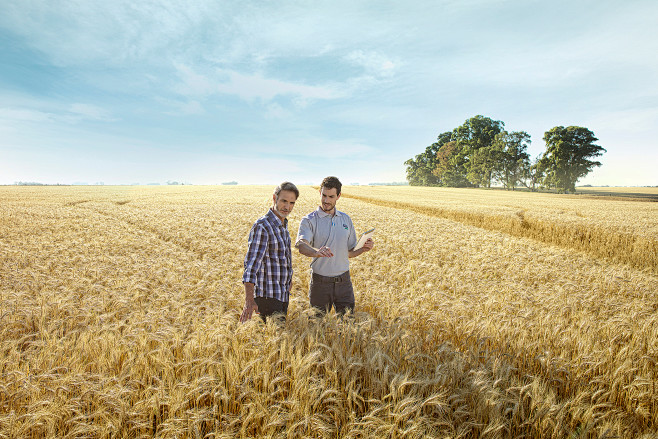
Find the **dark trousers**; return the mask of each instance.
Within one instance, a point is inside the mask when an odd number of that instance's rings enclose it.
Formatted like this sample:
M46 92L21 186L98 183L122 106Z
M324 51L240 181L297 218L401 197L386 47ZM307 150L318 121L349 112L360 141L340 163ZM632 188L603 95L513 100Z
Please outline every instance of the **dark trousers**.
M267 317L275 317L285 322L286 318L288 307L288 302L284 302L271 298L259 297L255 297L254 299L258 307L259 314L264 323Z
M337 314L341 315L349 310L353 312L355 307L354 292L350 277L349 271L338 276L332 277L328 277L313 273L311 280L309 292L310 303L312 307L316 308L319 316L330 311L333 306Z

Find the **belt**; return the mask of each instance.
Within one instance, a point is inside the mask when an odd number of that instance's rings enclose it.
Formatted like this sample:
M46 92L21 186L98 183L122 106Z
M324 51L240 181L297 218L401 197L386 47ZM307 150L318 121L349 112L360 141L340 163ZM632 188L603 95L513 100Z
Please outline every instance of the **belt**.
M345 272L340 275L331 277L325 276L315 273L312 274L313 280L318 281L324 283L338 283L350 281L349 271Z

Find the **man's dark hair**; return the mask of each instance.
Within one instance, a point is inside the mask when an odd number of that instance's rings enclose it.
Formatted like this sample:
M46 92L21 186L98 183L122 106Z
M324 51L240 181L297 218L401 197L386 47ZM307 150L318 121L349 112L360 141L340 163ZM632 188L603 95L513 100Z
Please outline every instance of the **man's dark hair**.
M342 184L338 178L333 176L329 176L329 177L324 178L321 184L321 188L332 189L336 188L337 195L340 195L341 191Z
M296 198L299 198L299 191L293 183L286 181L284 182L283 182L275 188L274 195L278 198L281 191L290 191L294 193L295 193Z

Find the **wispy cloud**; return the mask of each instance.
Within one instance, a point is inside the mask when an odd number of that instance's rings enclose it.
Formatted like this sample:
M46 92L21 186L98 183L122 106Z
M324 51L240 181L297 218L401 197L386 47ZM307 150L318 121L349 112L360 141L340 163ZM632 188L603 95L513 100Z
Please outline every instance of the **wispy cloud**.
M175 91L184 96L192 98L207 98L211 96L220 94L233 95L247 101L259 100L270 101L277 97L289 97L298 105L303 106L308 102L314 100L329 100L344 97L345 93L341 88L335 85L309 85L296 83L265 77L260 73L244 74L230 69L216 69L208 75L197 73L190 66L176 64L181 82L174 87Z
M180 79L180 82L176 83L173 88L176 93L191 98L206 98L216 93L218 84L217 80L212 80L205 75L196 72L194 69L187 65L180 63L175 63L174 66Z
M280 105L276 103L271 103L266 105L266 110L265 117L268 119L286 119L292 116L292 112L286 109Z
M71 116L69 120L75 122L83 120L90 121L112 122L118 120L118 118L114 117L110 112L103 108L95 105L80 103L75 103L69 107L69 112Z
M137 2L122 0L104 2L66 1L62 0L38 1L27 2L3 2L3 12L0 25L25 38L29 43L45 52L55 64L63 66L79 65L94 61L109 65L123 65L139 60L150 60L156 63L158 58L165 59L185 53L188 47L176 43L183 40L195 43L203 43L203 35L197 31L204 22L221 32L226 19L234 12L230 3L223 4L210 1L189 2L178 0L170 0L165 2L149 0ZM193 43L190 50L196 54L204 51L207 46Z
M9 126L13 123L24 122L47 122L55 120L55 115L51 113L36 110L21 108L0 108L0 124Z
M389 77L394 74L400 63L399 61L395 61L388 57L378 52L360 50L356 50L349 53L345 58L347 60L363 67L366 72L381 77Z
M228 75L228 81L218 84L217 91L221 93L230 94L234 94L244 99L250 100L257 99L270 100L278 96L289 96L294 98L298 103L302 104L310 100L329 100L338 98L344 96L344 92L334 86L315 86L288 82L275 79L267 78L259 74L252 74L246 75L235 71L221 70L220 73Z
M0 124L5 124L10 125L20 123L58 123L75 124L86 121L114 122L120 119L114 117L106 110L100 107L93 105L80 103L76 103L65 109L46 110L22 107L10 107L0 108Z

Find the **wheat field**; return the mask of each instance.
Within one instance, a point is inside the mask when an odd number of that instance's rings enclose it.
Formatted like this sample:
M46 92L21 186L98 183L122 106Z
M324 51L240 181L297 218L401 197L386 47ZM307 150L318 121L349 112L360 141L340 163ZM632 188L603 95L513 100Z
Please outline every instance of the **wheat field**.
M242 267L249 227L269 208L273 186L168 186L164 187L0 187L0 438L300 438L650 438L658 436L658 276L656 261L658 203L589 199L557 195L402 187L345 187L337 208L350 214L358 231L375 226L375 250L350 261L357 306L351 318L314 318L307 301L308 259L293 251L294 279L287 325L262 324L259 319L237 323L243 303ZM294 240L301 217L316 207L319 197L316 189L303 186L288 226Z

